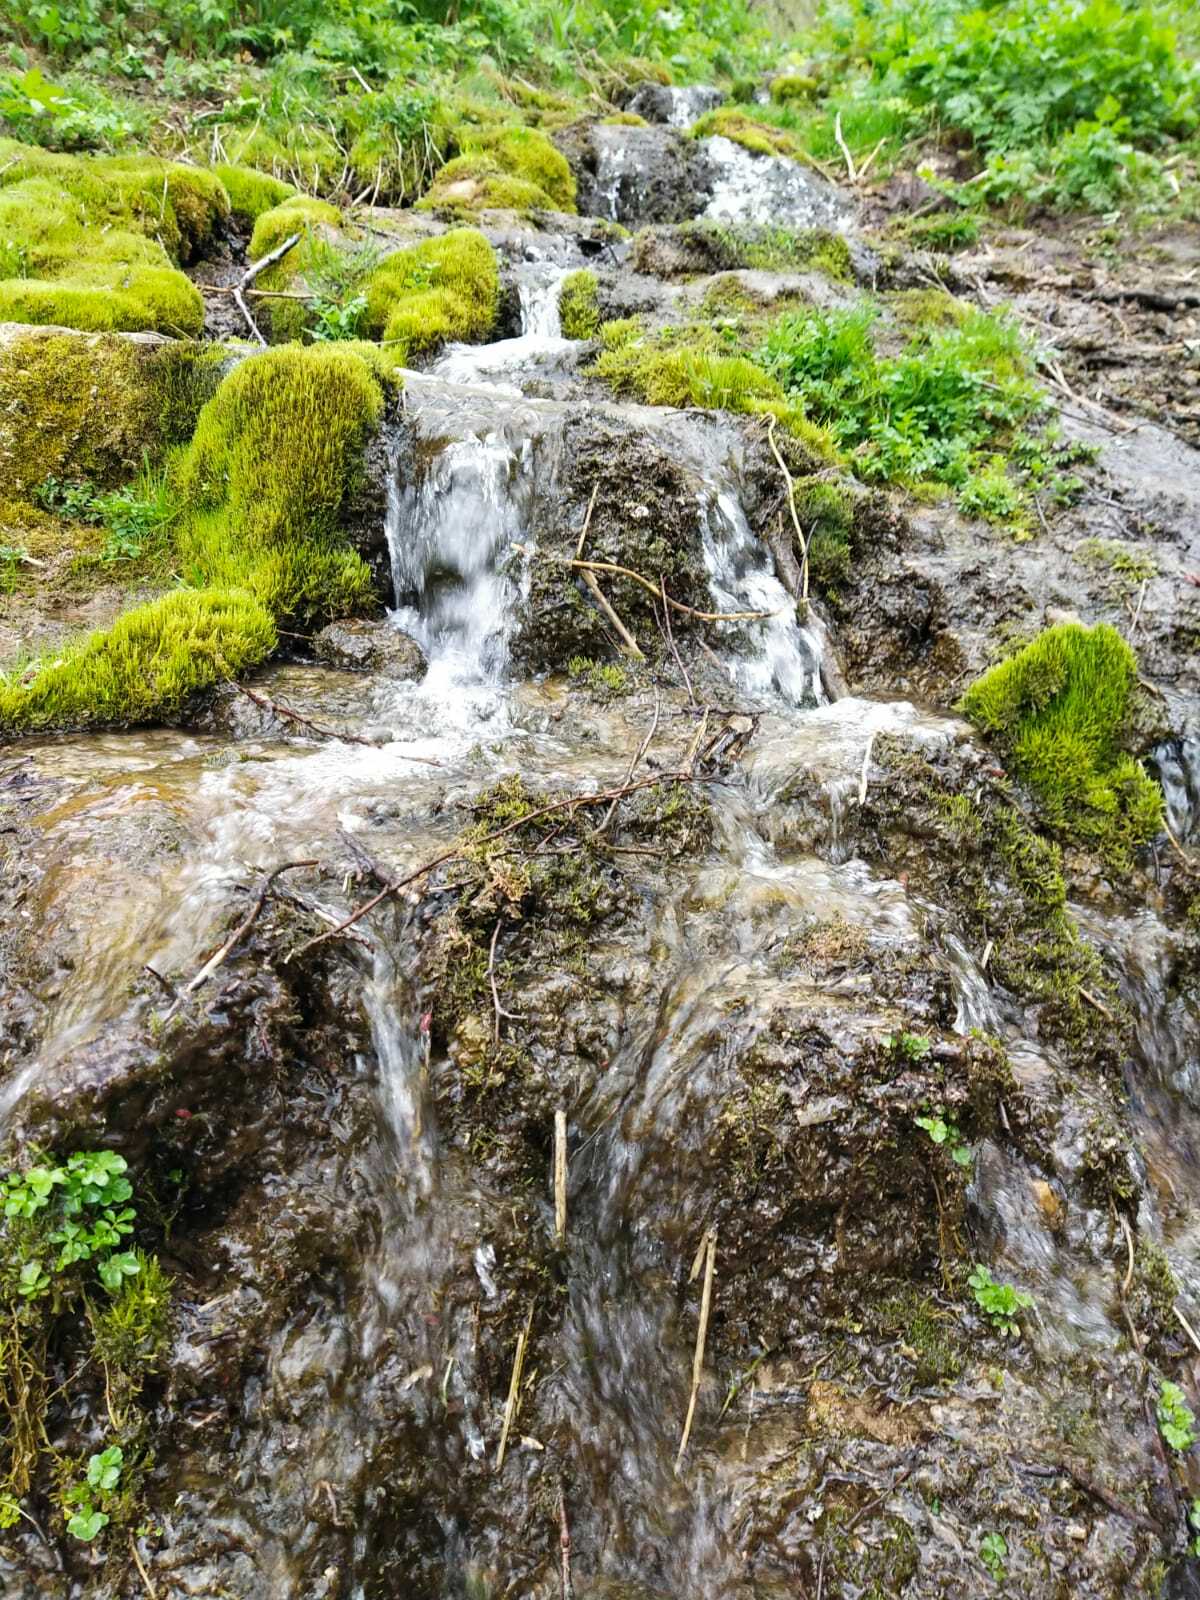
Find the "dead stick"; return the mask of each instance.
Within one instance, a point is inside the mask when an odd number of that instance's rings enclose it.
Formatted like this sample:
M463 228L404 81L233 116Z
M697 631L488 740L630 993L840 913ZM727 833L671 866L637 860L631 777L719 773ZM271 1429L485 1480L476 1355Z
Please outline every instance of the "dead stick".
M1173 1313L1187 1334L1195 1348L1200 1352L1200 1339L1184 1315L1177 1306L1172 1306Z
M626 784L631 782L655 735L659 722L661 702L656 688L654 712L650 727L638 750L632 759L624 780ZM606 832L612 821L619 803L619 796L611 802L609 809L596 832L596 838L600 837Z
M580 531L576 552L576 559L581 558L583 553L600 487L598 478L593 487L583 524Z
M707 1251L705 1261L705 1272L697 1337L693 1361L691 1391L682 1435L675 1465L675 1474L679 1475L688 1443L703 1372L703 1364L715 1267L716 1231L714 1227L707 1233Z
M560 1107L555 1112L554 1185L555 1209L555 1231L556 1241L561 1247L565 1242L567 1219L567 1123L565 1109Z
M375 747L373 741L361 736L324 727L291 708L253 691L243 685L230 680L231 687L260 708L287 721L293 722L319 737L371 747Z
M1079 992L1082 998L1090 1004L1110 1023L1115 1021L1112 1011L1086 989L1080 986Z
M852 157L843 135L841 123L841 114L839 110L835 118L835 139L844 157L846 163L848 179L853 186L857 181L857 175Z
M644 655L632 633L627 628L603 593L596 578L591 570L584 570L583 580L599 606L615 630L621 642L623 653L636 660L645 660Z
M499 997L495 974L495 958L497 942L503 919L498 919L491 938L487 971L494 1007L494 1042L499 1045L500 1040L501 1018L517 1022L525 1020L509 1012L501 1004Z
M698 610L668 596L667 603L674 610L704 622L762 620L770 617L775 613L759 611L712 613ZM575 559L567 563L572 567L591 572L605 572L628 578L638 583L658 599L660 588L638 573L626 567L613 563L589 561Z
M157 1592L143 1563L137 1548L135 1538L131 1534L129 1543L131 1552L138 1571L148 1594L152 1600L157 1600Z
M1133 1280L1135 1265L1135 1253L1132 1232L1127 1218L1121 1214L1120 1220L1124 1233L1127 1250L1128 1261L1126 1273L1121 1288L1122 1299L1127 1297Z
M769 419L767 430L768 443L785 480L789 512L801 554L801 602L807 607L809 591L809 561L807 540L801 526L795 503L795 486L793 478L776 444L774 433L777 420L772 414Z
M670 649L688 690L691 706L698 709L698 705L691 680L674 641L670 618L669 598L665 589L665 578L660 574L660 590L663 603L665 631Z
M592 795L578 795L548 804L471 843L476 846L491 843L544 816L603 803L660 783L682 783L694 781L695 775L691 771L681 770L664 773ZM439 866L458 859L463 855L463 847L456 845L400 878L390 882L374 896L361 904L337 926L307 941L287 958L292 960L317 945L335 937L359 921L385 899L430 873Z
M294 233L273 250L250 267L234 288L234 297L252 334L260 345L266 346L267 341L253 318L245 298L245 291L258 275L268 267L282 258L301 238L301 233Z
M224 962L253 926L263 909L275 879L285 871L318 865L318 861L314 858L282 863L265 875L257 897L247 916L230 937L189 982L164 1015L163 1021L169 1020L177 1011L185 998L195 992Z
M534 1308L531 1303L524 1326L518 1338L505 1408L502 1430L495 1465L495 1472L501 1471L512 1423L516 1414L521 1376L525 1357L526 1347L531 1327Z
M560 1485L559 1511L561 1568L561 1600L573 1600L573 1587L571 1569L571 1538L565 1503L565 1491Z

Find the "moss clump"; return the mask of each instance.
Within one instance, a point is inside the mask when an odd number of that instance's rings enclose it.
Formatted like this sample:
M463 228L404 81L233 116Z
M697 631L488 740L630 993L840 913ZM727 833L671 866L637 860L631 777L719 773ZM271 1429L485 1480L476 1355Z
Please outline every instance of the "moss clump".
M227 378L201 414L193 440L175 468L175 481L186 508L177 542L187 575L194 581L221 587L244 587L275 616L311 622L354 612L372 599L370 570L339 536L339 515L368 430L383 410L383 392L376 373L357 347L334 344L302 349L293 347L269 351L241 363Z
M322 225L338 228L341 224L341 215L336 207L327 202L307 196L297 195L258 215L251 238L248 253L251 260L258 260L267 255L293 234L299 234L301 238L313 228Z
M113 626L0 684L0 729L11 731L96 724L123 725L173 715L194 692L263 660L276 646L276 621L316 622L360 609L373 601L372 576L360 556L346 545L338 524L368 430L383 410L378 353L369 347L341 344L268 351L244 361L229 374L200 414L191 443L172 465L170 485L182 508L176 526L176 552L193 590L178 591L123 615Z
M546 135L535 129L522 126L511 126L472 134L464 145L467 153L483 153L493 158L503 171L534 185L548 197L552 209L571 213L575 212L576 184L567 160Z
M734 225L705 219L670 227L653 227L642 230L635 239L633 258L634 270L675 278L748 269L776 272L818 271L845 282L853 278L853 262L844 237L828 229L793 229L759 225Z
M499 275L495 253L480 232L463 227L387 257L372 273L366 284L366 327L392 347L396 362L403 363L413 355L436 348L448 340L469 342L483 339L494 327L499 299Z
M852 492L844 486L820 480L801 481L796 484L795 503L802 526L806 529L809 567L811 579L821 594L835 592L850 579L852 568L852 539L855 521L855 504Z
M770 82L770 95L772 102L778 105L785 105L794 101L811 100L816 96L819 88L818 80L810 75L794 74L780 74Z
M234 164L220 164L213 168L214 175L220 180L229 197L232 215L255 222L266 212L294 197L296 192L293 186L279 179L251 168Z
M1062 624L1048 630L1008 660L991 669L968 689L961 702L964 713L1002 746L1016 773L1035 791L1045 823L1056 832L1097 848L1115 870L1127 867L1134 850L1153 838L1162 825L1162 793L1137 761L1119 749L1137 676L1136 658L1116 630L1104 624L1089 629L1077 624Z
M595 272L585 269L569 274L560 286L559 309L562 332L565 338L584 340L594 338L600 328L600 315L598 299L598 281Z
M26 670L19 679L0 680L0 728L9 733L94 725L124 725L160 718L179 710L191 694L262 660L275 648L276 637L271 615L245 591L176 591L124 615L108 629L90 635L49 662Z
M827 432L808 421L799 405L790 404L780 385L757 364L740 355L725 354L706 345L701 337L694 343L637 335L636 330L630 338L604 349L592 371L610 384L616 394L631 396L652 405L714 409L761 415L773 414L787 431L806 445L820 464L836 458Z
M204 305L198 292L174 264L192 259L230 208L227 194L214 174L148 158L75 158L0 140L0 272L0 320L108 331L156 330L187 335L201 331Z
M707 113L696 122L690 131L691 136L698 139L717 136L731 140L755 154L799 158L800 147L794 137L785 130L757 121L746 112L733 106L721 106Z

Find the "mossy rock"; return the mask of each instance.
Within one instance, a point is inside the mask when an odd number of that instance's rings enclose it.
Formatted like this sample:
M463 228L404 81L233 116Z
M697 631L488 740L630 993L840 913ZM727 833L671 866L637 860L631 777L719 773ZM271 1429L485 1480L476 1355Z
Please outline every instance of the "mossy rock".
M801 150L796 138L785 130L757 120L738 107L725 105L706 113L690 129L691 137L698 139L717 136L726 138L755 154L800 158Z
M469 342L485 339L494 326L499 302L499 272L495 252L480 232L462 227L387 257L370 276L366 286L368 331L383 340L395 362L402 364L415 354L431 350L450 340Z
M993 737L1036 797L1044 824L1058 835L1096 849L1116 871L1128 870L1134 851L1151 841L1162 827L1162 794L1138 761L1121 748L1137 682L1137 659L1115 629L1103 623L1090 629L1074 622L1051 627L1011 658L986 672L963 695L962 710L978 727Z
M519 125L470 131L459 135L464 152L442 168L420 206L424 208L543 210L574 213L577 188L569 164L559 150L540 131Z
M294 234L302 238L312 229L319 226L339 228L342 220L339 209L328 202L302 195L294 195L257 216L248 250L249 259L256 261L269 254Z
M225 187L213 173L149 158L70 158L0 139L0 319L101 331L162 331L182 336L200 334L204 317L203 298L175 264L195 258L230 211Z

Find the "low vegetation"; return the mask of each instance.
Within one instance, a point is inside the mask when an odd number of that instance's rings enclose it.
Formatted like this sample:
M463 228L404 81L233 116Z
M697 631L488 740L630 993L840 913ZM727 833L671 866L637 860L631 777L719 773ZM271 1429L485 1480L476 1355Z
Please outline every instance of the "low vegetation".
M138 1215L124 1157L105 1150L76 1152L59 1162L36 1154L0 1182L0 1413L6 1422L0 1450L0 1528L12 1526L26 1511L26 1498L55 1484L53 1495L69 1534L85 1543L95 1539L112 1520L129 1529L136 1515L138 1486L147 1464L139 1396L163 1355L167 1340L171 1287L156 1258L132 1242ZM53 1445L47 1430L50 1403L66 1389L81 1434L109 1441L85 1459L74 1460Z

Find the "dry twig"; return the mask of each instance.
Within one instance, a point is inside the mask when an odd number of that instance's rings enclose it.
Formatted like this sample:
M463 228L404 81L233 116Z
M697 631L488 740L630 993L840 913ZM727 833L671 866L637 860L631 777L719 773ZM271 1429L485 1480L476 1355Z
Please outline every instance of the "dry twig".
M704 1252L704 1279L698 1328L693 1361L690 1397L675 1465L675 1473L679 1475L688 1444L703 1373L703 1364L715 1270L716 1232L715 1227L707 1231L701 1248ZM697 1271L694 1263L693 1278Z
M556 1241L560 1246L565 1243L567 1219L567 1124L565 1108L559 1107L555 1112L554 1172L553 1176L555 1207L555 1231Z
M531 1303L524 1326L518 1338L505 1408L501 1434L494 1470L499 1473L502 1467L512 1423L517 1409L521 1377L529 1334L531 1329L534 1308Z
M234 288L234 297L253 336L260 345L266 346L267 341L253 318L245 298L245 291L260 273L283 257L301 238L301 233L293 233L272 251L250 266Z

